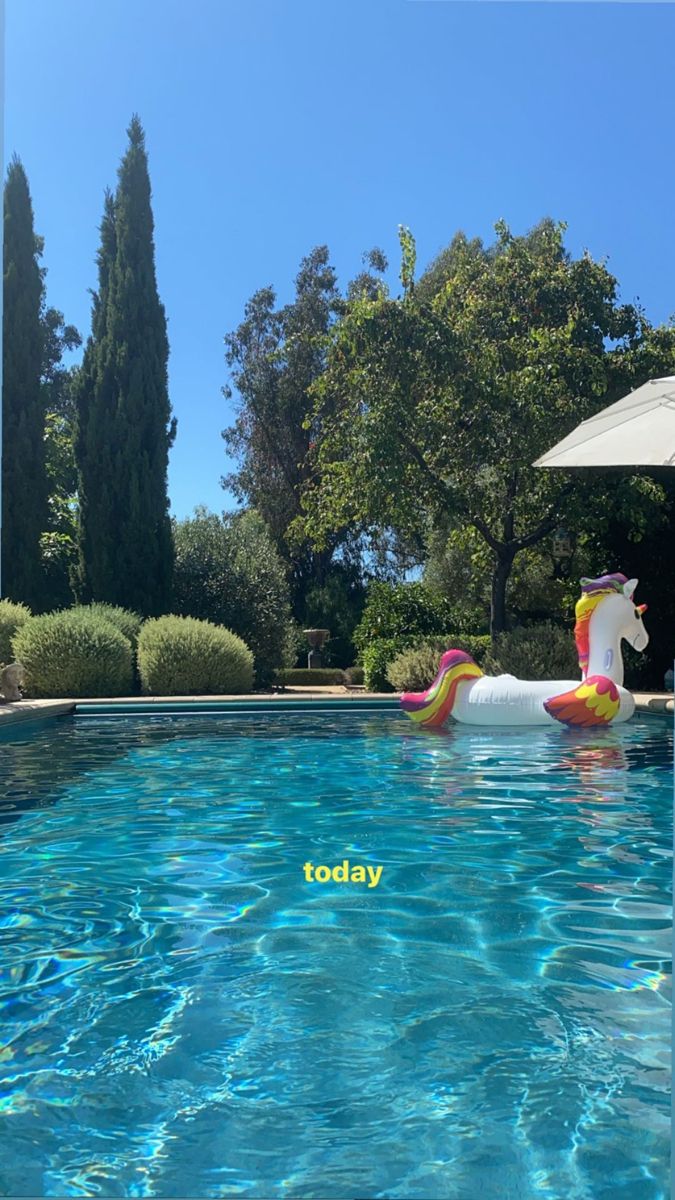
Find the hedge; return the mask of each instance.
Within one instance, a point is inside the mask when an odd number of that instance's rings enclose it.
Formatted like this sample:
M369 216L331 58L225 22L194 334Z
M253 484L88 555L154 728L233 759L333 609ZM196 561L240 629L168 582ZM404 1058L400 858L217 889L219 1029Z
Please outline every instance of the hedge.
M131 642L106 618L85 608L76 608L29 618L18 630L12 640L12 653L25 667L27 693L35 697L110 697L130 693L133 683L133 663Z
M12 660L13 656L12 645L12 639L18 630L31 616L31 610L23 604L4 599L0 601L0 664L8 665Z
M236 693L251 691L253 684L253 654L243 641L228 629L195 618L171 615L145 621L141 629L138 647L138 666L143 692L164 695L184 694Z
M344 684L345 680L345 672L336 668L291 668L276 671L275 678L278 685L285 686L324 686Z

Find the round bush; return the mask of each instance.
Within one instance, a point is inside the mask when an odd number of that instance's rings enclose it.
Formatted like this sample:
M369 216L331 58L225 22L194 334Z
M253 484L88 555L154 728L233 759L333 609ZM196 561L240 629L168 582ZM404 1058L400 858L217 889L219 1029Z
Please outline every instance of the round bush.
M33 697L109 697L127 694L131 691L133 678L131 643L117 628L99 614L79 608L29 618L14 635L12 646L14 656L22 662L26 672L26 689Z
M437 674L441 655L450 647L444 642L429 641L401 652L386 667L386 678L395 691L423 691L427 689Z
M148 693L165 695L188 694L233 693L250 691L253 684L253 654L242 640L229 630L195 618L170 615L146 621L141 628L138 647L138 666L143 690Z
M94 602L85 606L79 606L72 611L97 614L107 620L119 630L130 642L134 653L137 647L139 634L143 619L137 612L102 602Z
M17 631L31 616L30 609L22 604L5 599L0 601L0 664L7 664L11 662L13 653L11 645L12 639Z
M486 673L493 675L508 673L525 680L572 679L581 677L574 638L571 630L566 630L549 622L544 622L536 625L520 627L500 634L495 638L493 649L487 654L483 666Z

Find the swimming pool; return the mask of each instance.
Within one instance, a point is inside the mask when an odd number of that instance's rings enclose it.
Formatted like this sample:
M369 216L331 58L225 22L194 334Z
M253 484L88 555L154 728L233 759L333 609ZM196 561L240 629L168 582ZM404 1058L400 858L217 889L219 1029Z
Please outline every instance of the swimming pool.
M0 744L0 968L0 1124L0 1192L10 1196L303 1197L478 1200L665 1200L668 1193L669 971L672 739L665 721L647 718L602 732L458 727L441 734L414 729L398 713L345 711L288 715L62 718ZM335 864L346 860L383 867L379 885L305 882L303 863Z

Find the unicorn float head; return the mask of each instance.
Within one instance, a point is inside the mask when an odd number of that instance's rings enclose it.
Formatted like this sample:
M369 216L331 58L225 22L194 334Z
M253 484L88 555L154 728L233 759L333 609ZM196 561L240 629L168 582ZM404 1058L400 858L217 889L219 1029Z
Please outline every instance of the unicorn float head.
M576 605L575 639L582 680L521 681L511 675L485 676L470 656L461 650L450 649L442 656L437 676L426 692L404 693L401 698L402 708L413 721L425 727L440 727L450 718L463 723L485 725L520 725L557 723L570 726L595 726L625 721L633 714L635 706L632 695L623 686L623 664L620 641L625 640L637 651L644 651L649 639L642 620L647 605L636 606L633 599L638 580L616 573L581 580L582 595Z
M646 604L635 606L633 596L638 583L637 579L628 579L620 572L595 579L581 578L582 595L575 607L576 623L574 632L582 679L594 675L605 675L618 685L623 685L624 671L620 643L623 638L637 651L643 651L649 643L649 637L641 618L647 608Z

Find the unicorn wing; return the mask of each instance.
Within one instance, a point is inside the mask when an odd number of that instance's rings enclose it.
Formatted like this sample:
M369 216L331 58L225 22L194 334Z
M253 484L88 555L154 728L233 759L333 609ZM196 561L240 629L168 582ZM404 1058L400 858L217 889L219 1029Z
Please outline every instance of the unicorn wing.
M577 688L553 697L543 703L547 713L562 723L571 726L593 726L609 724L618 714L620 705L618 689L610 678L600 675L595 675L586 678Z

